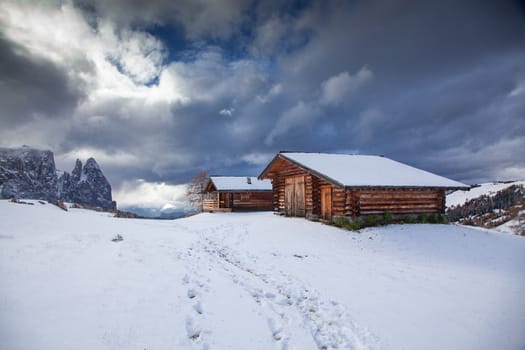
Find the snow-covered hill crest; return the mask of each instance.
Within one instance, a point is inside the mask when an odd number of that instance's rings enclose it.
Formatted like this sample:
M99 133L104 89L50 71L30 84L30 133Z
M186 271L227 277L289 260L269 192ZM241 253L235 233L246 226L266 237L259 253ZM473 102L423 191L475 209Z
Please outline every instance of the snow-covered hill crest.
M525 342L525 320L523 267L525 263L525 240L520 237L454 225L394 225L351 232L301 219L280 217L267 213L200 214L190 218L171 221L117 219L108 214L80 209L66 211L34 201L34 205L22 205L0 200L0 316L0 338L5 347L13 350L45 348L59 349L305 349L522 349Z
M502 182L484 183L480 185L472 187L471 191L463 191L459 190L452 193L447 196L447 215L450 221L457 222L463 224L483 227L488 228L494 228L499 231L521 235L525 235L525 181L515 181L513 182Z

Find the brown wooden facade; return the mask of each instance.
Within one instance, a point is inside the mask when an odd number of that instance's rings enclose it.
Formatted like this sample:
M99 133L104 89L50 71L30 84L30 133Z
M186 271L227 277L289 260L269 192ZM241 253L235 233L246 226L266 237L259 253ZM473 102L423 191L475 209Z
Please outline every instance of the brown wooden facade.
M220 212L243 211L269 211L273 210L273 205L272 203L273 195L271 190L245 191L218 191L211 180L206 189L203 201L203 211L208 212Z
M300 164L296 164L278 155L263 172L259 178L266 179L271 179L273 190L273 205L274 211L290 216L301 216L309 218L319 218L327 220L331 220L336 217L356 218L363 215L390 213L395 215L444 213L445 207L445 188L421 187L346 187L331 182L320 174L312 170L303 168Z

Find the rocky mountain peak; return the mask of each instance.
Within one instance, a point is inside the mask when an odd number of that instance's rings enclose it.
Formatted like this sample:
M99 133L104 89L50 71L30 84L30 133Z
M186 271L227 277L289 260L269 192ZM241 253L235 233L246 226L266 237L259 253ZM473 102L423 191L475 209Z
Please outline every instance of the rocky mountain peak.
M0 198L10 198L14 197L32 199L58 199L83 205L110 210L116 209L116 202L112 200L111 187L94 158L89 158L84 166L78 158L71 173L63 172L58 177L52 152L47 150L39 150L24 146L20 148L0 148Z
M53 154L51 151L45 151L34 149L27 146L15 149L7 148L0 148L0 197L5 198L11 198L15 196L26 198L56 198L57 194L57 179Z
M65 201L89 205L106 209L116 209L116 203L112 200L111 187L108 181L102 172L98 164L94 158L89 158L83 167L82 162L77 158L75 165L70 177L68 173L63 174L59 180L62 184L61 188L62 192L62 197Z
M100 170L99 166L95 159L91 157L86 161L85 167L88 169L93 169Z
M71 181L75 182L79 182L81 178L82 172L82 163L78 158L75 163L75 166L71 173Z

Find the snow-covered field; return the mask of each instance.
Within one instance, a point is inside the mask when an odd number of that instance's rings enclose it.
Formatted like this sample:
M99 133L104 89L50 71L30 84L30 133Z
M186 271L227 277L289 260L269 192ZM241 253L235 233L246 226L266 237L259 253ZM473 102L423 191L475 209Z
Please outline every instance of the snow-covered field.
M203 214L175 221L116 219L106 214L77 209L66 212L48 204L22 205L0 200L0 348L5 349L314 349L525 349L525 238L453 225L397 225L351 232L301 219L285 218L266 213L247 213ZM111 242L116 234L123 235L124 241Z

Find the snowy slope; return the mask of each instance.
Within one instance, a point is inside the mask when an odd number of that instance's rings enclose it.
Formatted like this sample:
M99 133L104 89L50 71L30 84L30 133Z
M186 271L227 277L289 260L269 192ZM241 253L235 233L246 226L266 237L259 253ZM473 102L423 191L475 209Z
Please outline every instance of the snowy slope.
M484 183L478 187L474 187L467 191L458 190L453 192L446 197L446 206L449 207L460 205L462 205L469 200L479 197L483 195L494 195L498 192L513 185L525 185L525 181L515 181L504 183L500 182Z
M400 225L366 230L356 233L300 219L285 218L266 213L201 214L190 218L171 221L116 219L107 214L75 209L65 212L50 205L24 205L0 201L0 338L4 349L317 349L321 348L362 349L523 349L525 342L525 282L523 271L525 264L525 238L451 225ZM120 242L110 241L117 233L125 238Z
M451 220L456 221L460 223L494 229L499 232L521 235L525 235L525 203L521 200L515 198L524 191L518 192L517 187L525 185L525 181L503 182L484 183L468 191L463 191L459 190L447 195L446 200L448 209L447 214ZM493 199L497 209L492 209L488 207L487 196Z
M523 219L525 216L525 210L521 210L520 212L519 210L517 217L504 223L504 224L500 225L495 228L498 232L501 232L511 234L516 234L520 232L525 231L525 220Z

